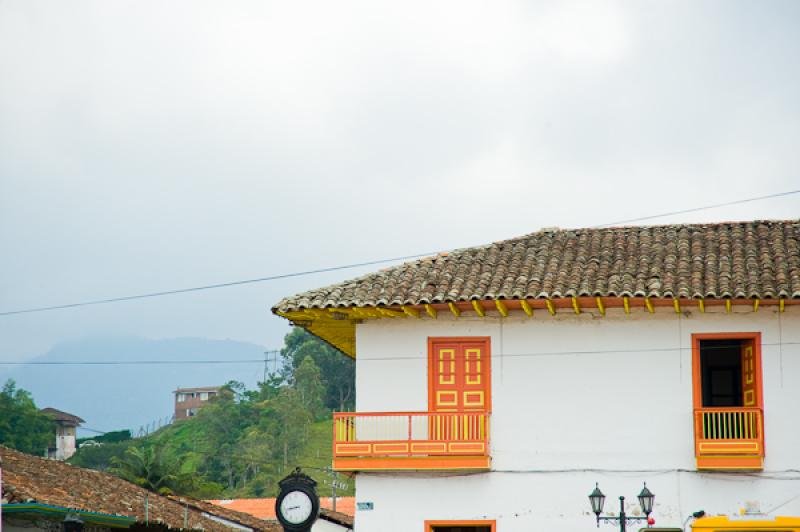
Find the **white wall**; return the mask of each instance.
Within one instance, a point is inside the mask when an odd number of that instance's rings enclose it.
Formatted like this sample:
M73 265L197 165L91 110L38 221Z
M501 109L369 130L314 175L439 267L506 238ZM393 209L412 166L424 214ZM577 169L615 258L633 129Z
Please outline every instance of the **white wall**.
M346 532L351 530L350 528L345 526L334 523L321 518L319 517L312 527L311 532Z
M800 468L800 426L796 412L800 406L800 308L788 306L785 313L762 308L757 314L743 306L726 315L723 308L677 315L672 309L657 309L655 316L636 308L630 316L611 308L603 319L594 311L577 316L564 310L555 318L539 310L531 320L522 316L453 319L440 312L439 319L401 319L368 321L357 328L357 411L425 410L427 406L427 337L432 336L490 336L492 353L492 472L472 475L444 476L415 474L358 474L356 486L357 501L374 501L374 510L357 513L357 532L421 531L423 519L476 519L483 515L498 519L498 531L569 530L594 526L586 497L597 480L608 497L606 509L617 510L617 495L626 495L633 504L644 480L657 496L655 516L658 526L679 526L686 515L701 508L710 513L734 513L750 500L766 511L800 493L800 473L787 471ZM765 473L746 475L695 472L692 404L691 333L761 331L766 443ZM779 510L780 515L800 515L800 497Z
M75 427L57 425L56 432L56 451L55 458L58 460L67 460L75 454L77 448L76 445L76 431Z

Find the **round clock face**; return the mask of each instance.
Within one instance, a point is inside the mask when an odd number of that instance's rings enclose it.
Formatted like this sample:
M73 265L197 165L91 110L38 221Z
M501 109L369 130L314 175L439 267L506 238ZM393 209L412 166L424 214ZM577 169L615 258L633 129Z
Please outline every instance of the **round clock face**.
M313 508L312 501L308 494L302 491L290 491L282 500L280 506L280 511L285 520L289 523L294 524L299 524L305 522L311 515Z

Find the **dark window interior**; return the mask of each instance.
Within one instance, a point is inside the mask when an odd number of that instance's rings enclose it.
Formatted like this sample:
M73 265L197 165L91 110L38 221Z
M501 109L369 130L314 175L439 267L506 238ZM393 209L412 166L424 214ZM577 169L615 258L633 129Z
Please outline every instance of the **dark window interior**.
M434 526L433 529L434 532L490 532L490 526L482 526L484 525L476 526Z
M700 340L700 355L703 407L738 407L743 405L742 388L742 367L741 362L742 340Z

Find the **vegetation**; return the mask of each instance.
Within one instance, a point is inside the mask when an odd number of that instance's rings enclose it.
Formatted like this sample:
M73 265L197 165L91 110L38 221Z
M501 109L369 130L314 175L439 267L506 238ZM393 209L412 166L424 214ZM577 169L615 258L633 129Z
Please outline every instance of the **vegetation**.
M278 481L298 464L320 482L320 495L329 495L329 475L320 470L331 465L332 427L331 410L354 408L354 362L301 329L295 329L285 337L285 345L281 352L281 369L255 390L246 390L241 383L231 382L193 418L175 423L143 438L109 441L100 445L83 446L70 461L76 465L108 471L155 492L184 494L201 498L269 497L276 495ZM352 495L352 487L340 493Z
M132 439L131 431L126 429L127 430L122 430L107 432L96 436L90 437L78 438L77 441L78 445L91 441L99 443L120 442Z
M0 393L0 444L31 454L40 455L55 441L55 425L53 420L50 416L39 411L34 402L30 393L22 389L18 389L14 381L10 379L4 385Z

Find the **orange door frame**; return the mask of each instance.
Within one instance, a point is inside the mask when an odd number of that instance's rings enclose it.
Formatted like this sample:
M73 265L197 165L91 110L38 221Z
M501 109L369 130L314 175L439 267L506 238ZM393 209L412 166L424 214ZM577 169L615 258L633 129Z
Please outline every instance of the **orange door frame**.
M762 371L761 348L761 332L733 332L731 333L702 333L692 334L692 371L693 393L693 404L695 409L703 408L702 399L702 386L700 356L700 342L704 340L752 340L754 345L755 369L755 376L757 384L756 402L756 406L763 409L763 390Z
M438 520L426 520L424 523L424 532L435 532L433 528L435 526L490 526L490 532L496 532L496 520L470 520L460 521Z
M492 397L491 388L491 346L490 337L486 336L477 336L473 337L428 337L428 411L433 412L435 403L434 393L435 389L434 349L436 344L447 343L478 343L482 344L482 352L485 359L485 371L483 374L486 380L484 388L486 394L484 412L491 412Z

